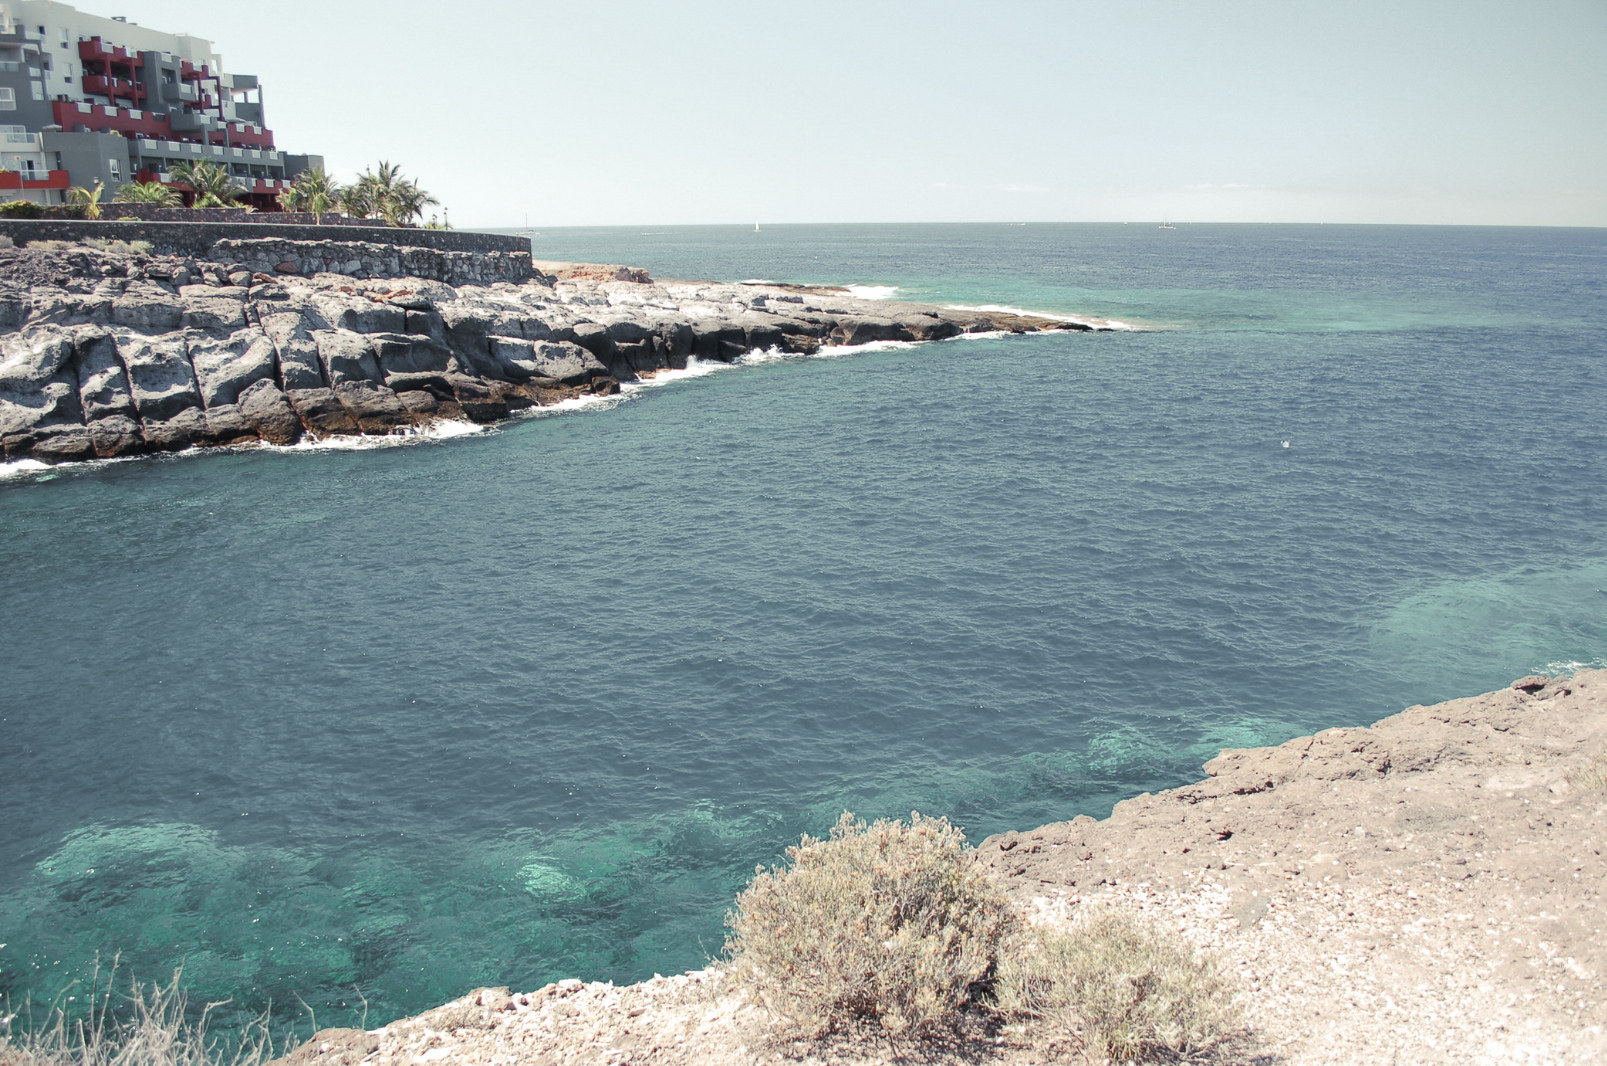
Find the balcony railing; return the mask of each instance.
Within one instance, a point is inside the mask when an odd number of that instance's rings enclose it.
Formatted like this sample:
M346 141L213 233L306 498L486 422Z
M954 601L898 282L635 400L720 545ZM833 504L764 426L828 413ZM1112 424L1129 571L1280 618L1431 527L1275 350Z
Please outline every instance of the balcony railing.
M137 67L143 66L143 57L138 51L132 52L121 46L107 47L99 36L79 41L78 48L80 58L87 61L101 61L127 63Z
M99 75L85 75L82 80L83 91L87 93L128 98L137 101L145 96L145 90L134 81Z
M69 186L69 173L65 170L50 170L47 177L36 179L30 178L23 172L0 173L0 190L66 190Z

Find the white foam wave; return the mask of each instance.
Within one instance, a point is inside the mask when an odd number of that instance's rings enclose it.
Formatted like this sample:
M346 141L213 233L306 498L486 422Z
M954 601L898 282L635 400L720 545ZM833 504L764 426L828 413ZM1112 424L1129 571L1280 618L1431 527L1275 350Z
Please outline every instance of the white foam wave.
M1575 661L1554 661L1545 664L1536 672L1548 676L1566 676L1571 677L1581 670L1586 669L1607 669L1607 659L1599 658L1587 662Z
M1083 316L1077 316L1025 309L1006 305L962 305L952 304L946 305L947 309L1029 316L1051 320L1069 322L1090 326L1099 330L1130 331L1137 328L1118 320Z
M837 358L843 356L875 352L905 350L920 347L930 342L882 340L855 345L822 346L811 358Z
M849 285L847 288L849 293L856 298L867 300L883 300L890 299L898 290L897 286Z
M295 445L260 445L256 447L278 452L354 451L410 445L435 440L443 440L485 433L490 427L462 420L449 420L433 423L428 426L411 428L397 434L353 436L334 436L318 439L305 437ZM218 449L187 449L186 451L202 451Z
M567 398L555 404L529 408L511 413L513 417L543 417L591 408L611 408L626 399L627 395L623 393L611 396L588 394Z
M738 360L738 365L757 365L784 360L829 359L881 351L893 351L917 348L928 342L887 340L869 342L858 345L846 345L822 346L814 353L790 353L774 348L751 351Z
M0 462L0 480L19 478L28 476L43 471L51 469L50 465L37 460L24 458L7 462Z
M688 360L687 366L682 369L667 369L658 371L651 376L633 382L622 384L622 391L630 391L663 386L679 381L705 376L729 369L734 365L715 361L704 361L692 355Z

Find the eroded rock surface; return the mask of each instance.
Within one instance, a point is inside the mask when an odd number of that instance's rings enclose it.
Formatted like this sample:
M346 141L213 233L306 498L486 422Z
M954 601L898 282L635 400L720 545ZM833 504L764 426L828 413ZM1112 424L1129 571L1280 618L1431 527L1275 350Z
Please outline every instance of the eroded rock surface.
M1407 710L1367 728L1332 729L1270 748L1225 751L1205 765L1207 781L1119 803L1106 821L1087 818L989 838L978 848L1023 900L1051 915L1093 905L1139 909L1222 953L1243 979L1251 1023L1283 1061L1302 1063L1405 1062L1420 1063L1607 1062L1607 671L1585 670L1570 679L1524 678L1506 690Z
M1105 328L1100 324L866 301L827 287L654 282L639 269L574 265L552 274L531 271L529 259L327 242L219 241L208 261L81 251L0 250L0 451L5 459L34 458L51 462L141 454L204 445L282 444L334 435L404 433L449 418L491 423L524 409L584 395L617 393L619 385L700 359L731 362L758 348L810 353L825 345L938 340L968 332Z

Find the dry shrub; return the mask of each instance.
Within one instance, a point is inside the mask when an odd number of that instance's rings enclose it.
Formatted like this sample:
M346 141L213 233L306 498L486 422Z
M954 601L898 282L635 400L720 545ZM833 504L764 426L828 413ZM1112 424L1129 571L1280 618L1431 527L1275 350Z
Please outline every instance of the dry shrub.
M1582 765L1567 775L1567 781L1570 787L1583 791L1593 791L1607 788L1607 752L1598 752L1592 756Z
M964 834L943 819L880 820L868 826L846 811L825 841L807 837L786 852L791 866L759 869L727 918L731 933L725 945L735 981L814 1038L857 1022L875 1022L888 1032L924 1033L953 1020L973 996L973 987L992 976L1001 946L1019 925L1001 887L964 845Z
M1079 1030L1088 1049L1120 1062L1162 1051L1185 1053L1205 1047L1226 1036L1236 1023L1237 1012L1230 985L1212 958L1200 955L1183 938L1158 931L1131 917L1109 913L1082 919L1067 930L1040 928L1022 937L1016 949L1001 961L996 986L998 1008L1052 1026Z
M16 1017L0 1013L0 1066L259 1066L273 1057L264 1018L229 1050L207 1036L208 1015L215 1004L207 1006L193 1021L187 1014L187 999L181 988L178 972L168 985L131 983L123 1019L117 1019L112 1009L114 967L103 991L93 979L87 1019L71 1019L59 1008L43 1028L12 1035Z
M127 255L136 254L148 255L152 253L154 247L152 242L142 240L126 241L115 239L84 238L82 242L84 246L97 251Z

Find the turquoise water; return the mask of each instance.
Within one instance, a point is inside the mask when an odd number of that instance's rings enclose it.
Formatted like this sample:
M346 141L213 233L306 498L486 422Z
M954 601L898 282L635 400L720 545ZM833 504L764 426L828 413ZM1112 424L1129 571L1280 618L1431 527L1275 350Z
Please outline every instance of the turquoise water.
M627 981L697 965L720 945L722 913L753 867L848 807L864 815L947 814L980 836L1108 809L1120 797L1188 781L1219 747L1269 743L1607 656L1607 417L1602 404L1607 232L1330 227L868 226L551 231L536 238L538 256L638 263L660 276L761 277L894 287L911 299L1115 316L1155 331L968 339L727 367L489 432L393 447L193 455L42 471L8 468L0 482L0 670L0 992L47 1002L114 951L127 971L158 978L182 962L193 996L308 1024L380 1022L491 983L528 987L566 976Z

